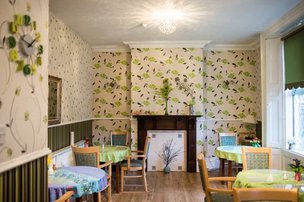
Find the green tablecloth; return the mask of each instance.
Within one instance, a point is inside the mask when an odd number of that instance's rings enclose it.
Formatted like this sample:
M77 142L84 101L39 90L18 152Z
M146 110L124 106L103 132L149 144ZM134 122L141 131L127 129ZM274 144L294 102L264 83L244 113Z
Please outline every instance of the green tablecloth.
M234 161L241 164L242 162L242 152L241 150L242 146L219 146L221 147L217 147L215 151L215 155L220 158L229 160L230 161Z
M100 150L100 161L102 162L106 162L111 161L114 163L116 163L124 160L126 157L127 156L131 154L131 151L129 147L125 146L105 146L103 149L101 145Z
M250 170L239 172L236 177L236 180L233 186L239 188L250 188L267 187L282 188L286 188L299 187L299 202L304 202L304 181L295 181L294 178L294 172L285 171L281 170L269 169L256 169L254 170ZM284 173L286 173L287 179L283 179L284 175Z

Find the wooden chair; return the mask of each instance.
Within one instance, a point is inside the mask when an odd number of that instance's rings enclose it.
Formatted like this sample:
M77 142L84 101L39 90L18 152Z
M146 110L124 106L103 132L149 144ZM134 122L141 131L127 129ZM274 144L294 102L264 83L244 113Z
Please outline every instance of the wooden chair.
M74 193L73 191L68 191L58 199L54 202L69 202L71 197Z
M233 188L234 202L251 201L279 201L298 202L298 189L296 188L291 189L273 188Z
M237 145L238 142L237 137L237 133L219 133L219 145L222 146L233 146Z
M121 190L123 193L124 189L124 178L143 178L143 182L145 189L146 192L148 192L147 185L145 167L145 162L148 154L151 138L151 137L146 136L144 151L132 151L132 153L138 153L136 154L127 156L127 160L124 160L121 164ZM137 175L127 175L124 173L128 173L128 171L141 171L141 174Z
M108 199L108 201L111 201L111 183L112 167L111 169L112 162L108 162L103 164L100 164L100 159L99 161L100 153L100 147L98 146L83 148L72 146L72 150L74 154L75 158L76 166L89 166L94 167L103 168L107 170L107 185L104 190L107 189ZM98 194L98 200L99 202L101 197L100 195L100 191Z
M128 135L127 131L111 131L111 145L114 145L127 146L128 139Z
M242 154L243 170L258 169L271 169L272 167L272 163L271 148L263 147L256 148L254 147L242 147Z
M204 201L207 202L232 202L233 200L233 196L232 185L236 178L234 177L209 177L205 159L203 154L199 154L198 159L199 170L203 189L205 193L205 197ZM221 188L213 186L210 184L214 182L227 182L227 187L225 188ZM220 185L218 186L224 186L222 185L218 184Z

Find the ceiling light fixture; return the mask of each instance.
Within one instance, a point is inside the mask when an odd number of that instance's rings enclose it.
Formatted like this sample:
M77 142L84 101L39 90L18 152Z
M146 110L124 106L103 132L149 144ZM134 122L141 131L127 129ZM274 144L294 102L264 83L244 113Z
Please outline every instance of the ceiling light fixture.
M182 11L177 9L171 4L166 4L166 6L165 7L154 12L153 12L152 16L160 31L165 34L170 34L174 32L175 32L177 25L178 21L182 20L184 15Z

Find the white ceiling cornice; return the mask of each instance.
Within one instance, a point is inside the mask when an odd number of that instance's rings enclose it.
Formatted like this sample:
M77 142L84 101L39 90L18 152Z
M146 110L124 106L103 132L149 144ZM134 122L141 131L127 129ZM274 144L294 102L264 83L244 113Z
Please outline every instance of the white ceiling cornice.
M93 52L130 52L130 50L128 46L124 46L112 45L107 45L105 46L93 46L92 49Z
M212 41L124 41L123 43L127 45L129 45L130 48L203 48Z
M206 46L206 50L216 50L220 51L235 50L255 50L259 48L260 44L260 40L258 39L248 44L210 44L207 48Z

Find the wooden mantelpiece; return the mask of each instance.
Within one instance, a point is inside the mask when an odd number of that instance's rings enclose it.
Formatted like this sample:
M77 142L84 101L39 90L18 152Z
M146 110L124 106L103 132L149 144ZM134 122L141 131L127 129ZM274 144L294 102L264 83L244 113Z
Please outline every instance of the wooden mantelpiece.
M196 172L196 119L201 116L193 115L135 115L132 117L137 118L138 123L138 149L143 151L144 147L145 139L147 135L147 130L185 130L187 133L187 172Z

